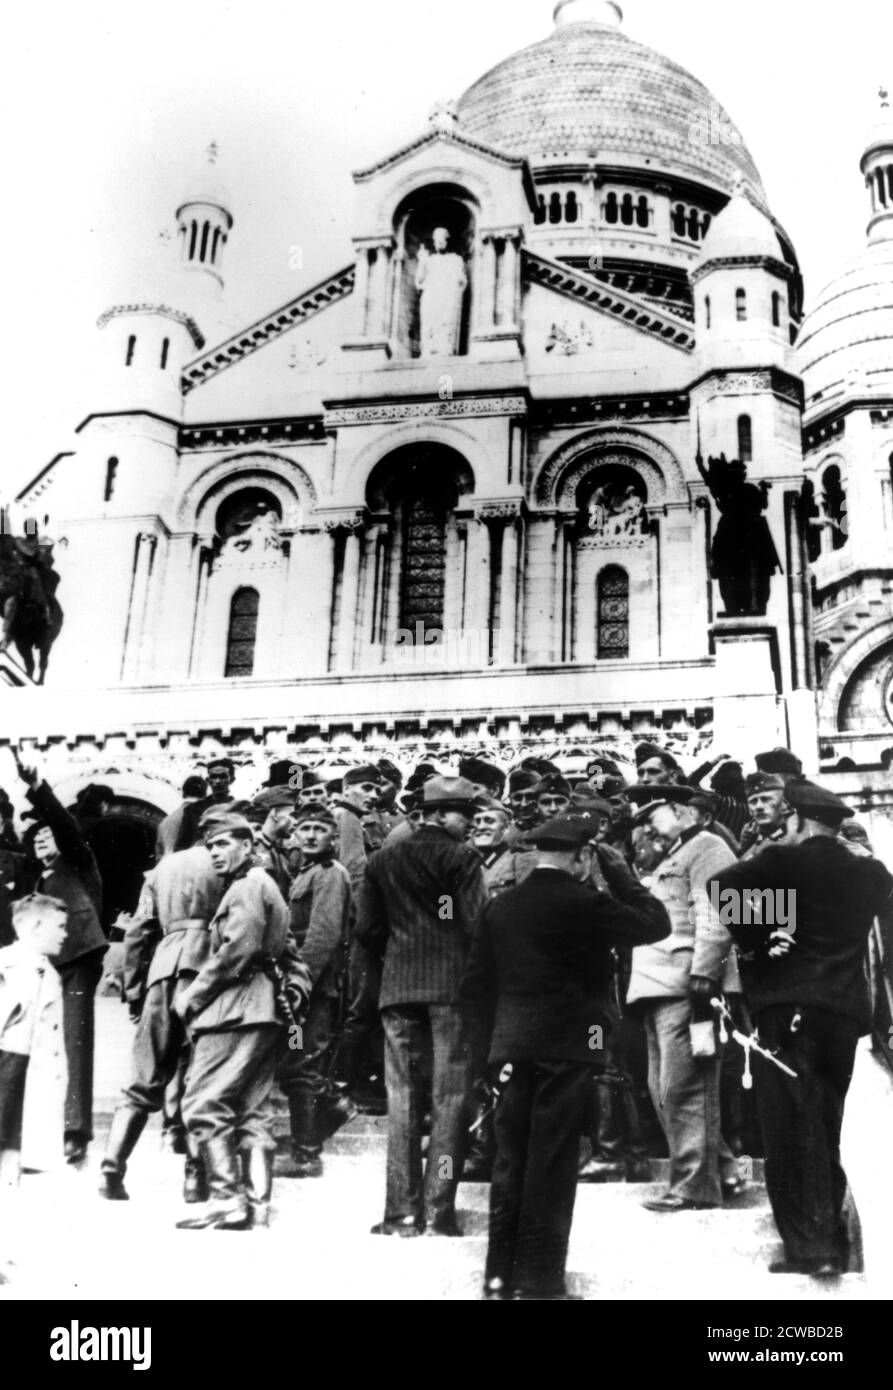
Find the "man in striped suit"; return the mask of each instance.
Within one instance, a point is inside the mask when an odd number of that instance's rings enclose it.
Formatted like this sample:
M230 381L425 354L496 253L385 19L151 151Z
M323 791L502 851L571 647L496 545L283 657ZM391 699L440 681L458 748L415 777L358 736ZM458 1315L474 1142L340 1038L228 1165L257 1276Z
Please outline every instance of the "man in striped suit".
M455 1196L462 1165L469 1082L470 1049L459 1005L459 988L470 947L473 926L487 898L480 857L465 841L475 806L475 787L464 778L432 777L423 787L422 824L413 836L386 845L369 859L360 899L357 936L373 957L382 961L381 1012L385 1035L385 1073L388 1098L387 1190L384 1220L373 1228L374 1234L415 1236L427 1229L433 1235L462 1235L455 1216ZM421 1125L424 1108L422 1077L428 1070L431 1066L431 1131L424 1181L422 1176Z

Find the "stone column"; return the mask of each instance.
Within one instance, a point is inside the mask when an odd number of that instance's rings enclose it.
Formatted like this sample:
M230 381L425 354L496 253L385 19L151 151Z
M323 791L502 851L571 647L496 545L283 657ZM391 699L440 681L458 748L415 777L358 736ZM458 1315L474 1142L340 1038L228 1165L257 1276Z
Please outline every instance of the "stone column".
M332 533L314 528L296 531L291 540L285 604L287 609L285 629L288 637L281 669L284 677L324 674L327 668L331 636L334 563L334 537Z
M337 671L347 671L352 669L354 664L354 647L356 632L359 598L360 536L359 523L346 528L337 637L334 656L334 666Z
M554 514L533 514L529 519L527 529L526 600L524 607L526 620L524 636L521 646L522 659L533 665L547 664L553 659L555 623L554 610L554 595L556 560L556 529Z
M379 656L381 620L384 599L383 582L387 523L380 521L370 526L365 535L365 542L362 546L362 562L359 593L358 616L358 667L365 668L370 667Z
M481 237L477 253L475 283L474 330L476 334L492 332L494 325L496 302L496 253L495 240L491 234L486 234Z
M356 328L357 334L361 339L367 336L369 317L370 273L369 252L367 247L359 247L357 251L356 274L354 293L357 307Z
M137 533L133 581L127 623L127 633L121 673L121 681L130 683L138 680L140 672L143 640L150 582L158 536L153 530Z
M502 542L502 562L500 582L500 610L499 665L513 664L516 659L516 638L518 599L519 522L511 517L505 524Z
M516 327L518 319L517 310L519 257L518 248L518 238L511 234L506 236L499 270L498 322L501 327Z
M207 609L209 583L213 559L213 551L210 544L204 537L199 542L195 604L195 610L189 661L189 676L194 679L201 679L204 674L203 667L203 649Z
M375 247L375 261L371 271L367 336L376 340L389 337L390 307L389 299L391 286L391 260L393 252L393 242L387 241L379 244Z
M489 645L491 568L491 540L488 526L481 518L469 520L466 580L465 631L467 635L465 645L471 660L478 652L482 664L486 661Z
M152 668L159 678L174 682L183 680L188 672L191 638L196 616L194 609L197 579L196 569L200 556L197 538L192 534L180 534L171 537L168 543L164 572L159 631L162 641Z

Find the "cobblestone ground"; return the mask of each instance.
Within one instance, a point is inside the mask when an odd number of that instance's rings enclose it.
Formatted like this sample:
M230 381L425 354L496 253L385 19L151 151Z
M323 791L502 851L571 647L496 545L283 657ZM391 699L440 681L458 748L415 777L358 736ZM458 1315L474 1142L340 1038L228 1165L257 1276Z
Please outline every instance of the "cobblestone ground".
M485 1250L488 1188L474 1183L461 1187L459 1205L467 1236L460 1240L429 1238L408 1241L370 1236L369 1227L381 1217L384 1187L384 1138L382 1129L357 1121L358 1132L343 1131L321 1180L276 1179L273 1223L267 1232L177 1232L181 1160L161 1150L159 1123L151 1123L131 1163L128 1176L130 1203L106 1203L95 1195L97 1175L110 1112L127 1070L131 1029L117 999L98 1000L97 1137L84 1170L25 1177L22 1188L17 1279L0 1292L1 1300L44 1298L469 1300L477 1298ZM865 1048L859 1055L845 1123L844 1158L864 1225L867 1272L824 1287L806 1279L769 1276L765 1266L778 1248L763 1188L757 1184L741 1203L721 1211L663 1216L645 1211L640 1204L658 1185L580 1186L568 1265L572 1288L590 1299L889 1299L893 1294L893 1189L889 1177L893 1138L893 1083Z

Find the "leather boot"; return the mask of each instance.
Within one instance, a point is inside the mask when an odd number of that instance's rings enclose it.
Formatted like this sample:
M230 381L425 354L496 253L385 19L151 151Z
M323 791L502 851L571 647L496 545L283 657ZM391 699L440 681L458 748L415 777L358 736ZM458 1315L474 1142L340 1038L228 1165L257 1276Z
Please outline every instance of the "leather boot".
M623 1153L623 1141L617 1090L613 1083L594 1077L591 1092L591 1115L589 1135L592 1152L590 1159L578 1170L578 1181L589 1182L622 1181L626 1175L626 1166Z
M148 1113L130 1106L120 1105L114 1113L101 1169L99 1195L107 1200L126 1201L129 1197L123 1182L127 1162L148 1120Z
M245 1230L251 1227L251 1214L241 1175L241 1166L229 1136L217 1136L202 1144L202 1154L209 1183L211 1199L203 1212L176 1222L176 1228L190 1230L214 1229L229 1230Z
M187 1204L197 1204L207 1202L209 1198L209 1189L206 1171L201 1156L196 1154L188 1153L184 1164L183 1201Z
M243 1171L252 1218L252 1226L259 1228L265 1228L270 1226L270 1203L272 1188L273 1166L273 1151L259 1146L254 1146L242 1152Z
M316 1139L322 1145L340 1129L357 1117L359 1111L346 1089L340 1086L333 1086L317 1097L316 1112Z
M466 1156L462 1174L462 1182L489 1182L491 1178L493 1160L495 1152L495 1141L492 1106L488 1098L480 1102L475 1113L474 1120L480 1122L471 1140Z
M321 1176L323 1171L321 1156L322 1146L318 1139L317 1116L317 1099L315 1094L307 1090L298 1090L288 1096L291 1131L292 1151L291 1160L282 1175L288 1177L306 1178Z

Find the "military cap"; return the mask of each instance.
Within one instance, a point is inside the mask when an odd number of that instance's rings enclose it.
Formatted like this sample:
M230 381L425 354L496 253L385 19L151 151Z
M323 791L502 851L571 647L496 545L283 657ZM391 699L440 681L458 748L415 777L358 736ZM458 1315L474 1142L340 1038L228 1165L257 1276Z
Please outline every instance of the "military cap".
M478 794L475 798L475 807L476 811L498 811L504 814L506 817L511 818L511 813L508 807L496 797L489 796L485 794Z
M383 757L378 760L377 767L381 777L392 784L399 790L403 784L403 775L394 762Z
M755 764L757 769L764 772L779 774L786 776L802 777L802 761L787 748L781 746L759 753L755 757Z
M613 798L619 795L625 794L628 785L625 779L621 776L606 776L600 788L601 793L604 798Z
M523 759L520 765L521 769L534 772L541 778L550 775L560 775L560 770L555 763L547 759L531 756Z
M550 794L561 795L569 798L571 793L570 783L559 773L552 773L544 776L532 789L537 798L544 794Z
M230 810L212 816L204 815L199 823L205 840L221 834L232 834L240 837L254 839L255 831L249 820L245 816Z
M414 791L422 788L431 777L439 775L437 767L430 763L424 762L418 764L406 782L406 791Z
M381 784L384 779L382 773L378 767L370 764L349 768L342 776L342 788L363 783L370 783Z
M296 812L294 819L295 827L307 822L319 823L337 827L337 821L333 813L328 807L316 804L303 807Z
M501 793L505 785L505 775L503 771L494 765L474 757L460 759L459 770L459 776L464 777L473 782L484 785L494 791L497 795Z
M90 783L78 792L76 798L76 805L79 812L88 813L91 807L98 807L103 801L114 802L115 794L111 787L105 784L98 784Z
M511 772L508 779L508 794L519 791L526 790L537 785L540 780L539 776L531 769L519 768Z
M422 807L423 787L416 787L411 789L406 790L399 799L399 803L406 816Z
M588 816L569 813L563 813L532 829L523 837L526 843L542 848L569 849L581 846L589 842L593 836L595 829L594 820Z
M688 804L696 794L696 789L684 784L667 784L663 785L637 785L627 788L626 793L628 800L640 808L631 821L633 825L642 824L653 810L662 805L673 805Z
M796 778L788 781L785 791L785 798L790 806L806 819L814 820L831 828L837 828L842 820L852 817L854 812L842 799L826 789L804 778Z
M612 758L605 756L599 756L590 760L586 766L586 775L588 779L599 773L608 774L614 777L622 776L618 765Z
M788 779L776 772L758 771L748 775L745 779L745 793L748 797L754 794L770 790L784 790Z
M670 768L681 772L681 767L673 755L653 744L648 742L640 742L635 749L635 760L637 768L646 762L655 758L659 759Z
M465 778L434 776L427 780L422 790L422 803L425 809L432 809L437 807L474 810L477 793L473 784Z
M267 812L275 808L286 807L293 808L295 803L295 791L284 785L274 785L261 789L251 801L251 806L256 810Z
M715 811L717 799L712 793L702 788L693 788L693 793L688 802L692 806L699 807L711 813Z
M235 811L236 814L245 815L245 810L250 809L251 803L242 802L238 803L232 800L227 800L222 802L212 804L204 810L199 819L198 826L202 830L213 821L230 814Z
M301 790L314 786L329 786L327 780L315 771L306 771L303 776L301 786Z
M574 788L571 794L571 801L570 812L575 813L590 813L596 816L611 816L611 805L585 784Z
M274 761L269 768L265 787L270 788L287 786L294 790L299 789L302 783L302 775L305 770L303 765L288 759Z

